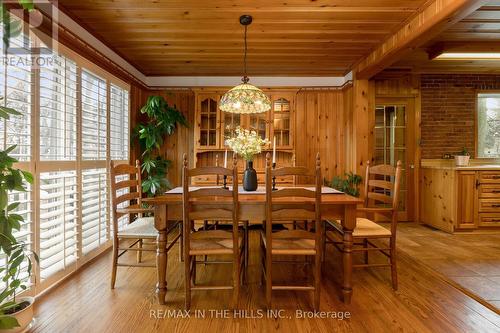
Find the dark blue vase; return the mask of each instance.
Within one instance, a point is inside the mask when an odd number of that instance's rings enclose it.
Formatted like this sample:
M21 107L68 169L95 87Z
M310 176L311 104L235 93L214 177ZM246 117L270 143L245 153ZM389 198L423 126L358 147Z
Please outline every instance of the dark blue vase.
M257 175L256 171L253 167L253 161L247 161L246 164L246 168L243 175L243 187L245 191L256 191L258 186L257 181Z

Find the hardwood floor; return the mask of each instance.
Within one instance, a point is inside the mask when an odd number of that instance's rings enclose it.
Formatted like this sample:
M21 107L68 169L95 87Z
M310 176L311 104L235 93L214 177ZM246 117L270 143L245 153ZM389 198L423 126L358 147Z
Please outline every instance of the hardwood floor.
M252 231L251 238L250 267L248 285L242 288L239 307L248 311L242 318L235 318L231 311L226 318L217 317L208 310L221 310L230 305L231 291L193 291L191 318L181 318L184 301L183 275L175 247L168 263L168 293L166 306L158 305L154 296L155 270L148 268L119 268L115 290L109 289L110 253L106 254L53 290L37 300L35 308L36 321L33 332L205 332L269 332L274 331L295 332L500 332L500 316L437 277L432 270L401 251L399 258L399 289L396 293L391 289L390 270L375 268L354 271L354 292L351 306L340 302L341 265L339 254L328 245L327 261L324 267L320 307L322 311L348 311L351 318L342 320L329 318L296 318L296 310L312 310L311 294L302 292L273 292L273 306L284 311L285 318L256 318L265 304L264 290L259 284L258 234ZM230 278L231 265L208 265L199 267L197 273L198 281L216 283ZM299 279L303 274L303 265L294 265L294 268L279 266L275 272L276 279ZM196 318L195 309L205 309L206 318ZM403 240L398 244L402 248L408 245L409 240ZM153 259L149 253L146 258Z
M422 225L406 223L408 224L400 224L398 246L409 255L440 273L443 278L500 314L500 234L450 234Z

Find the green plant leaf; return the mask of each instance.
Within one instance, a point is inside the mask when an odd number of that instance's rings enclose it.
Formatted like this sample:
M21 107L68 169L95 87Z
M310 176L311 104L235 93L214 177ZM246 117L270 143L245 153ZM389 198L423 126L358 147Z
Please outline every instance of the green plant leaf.
M21 169L21 173L22 173L24 178L28 183L32 184L34 180L33 175L29 172L22 170Z
M16 327L20 327L20 326L16 318L12 316L2 315L4 316L0 316L0 329L11 329Z
M9 108L4 106L0 106L0 110L5 113L7 114L7 118L5 119L9 119L9 115L14 115L21 116L22 114L22 113L12 108Z
M18 0L18 1L25 10L34 10L35 8L34 4L32 0Z
M23 255L15 258L10 265L9 269L11 272L17 270L17 269L21 263L22 263L25 258L25 256Z
M7 206L8 200L8 195L6 190L4 189L0 189L0 210L4 210Z

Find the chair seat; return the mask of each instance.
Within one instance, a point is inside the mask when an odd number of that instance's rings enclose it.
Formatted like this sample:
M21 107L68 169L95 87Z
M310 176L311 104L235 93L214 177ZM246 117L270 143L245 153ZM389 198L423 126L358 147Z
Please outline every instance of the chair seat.
M378 238L391 237L391 231L376 223L368 219L364 218L356 218L356 227L353 232L353 238ZM343 233L343 228L339 221L330 221L332 225L338 232Z
M283 231L273 232L272 247L271 253L277 255L315 255L316 253L315 240L313 239L302 237L297 237L293 235L300 235L300 233L304 234L304 235L308 234L307 237L314 237L314 234L309 232L295 230L291 231L285 230ZM265 247L267 247L267 241L266 236L264 231L262 231L261 236Z
M190 255L206 255L229 254L233 254L233 236L232 232L221 230L210 230L206 231L198 231L190 234L190 249L189 251ZM243 239L241 231L238 236L238 246L240 250L243 244L242 239Z
M121 230L118 231L118 238L137 238L152 239L156 239L158 233L154 225L154 217L144 217L137 219L133 222L124 226Z

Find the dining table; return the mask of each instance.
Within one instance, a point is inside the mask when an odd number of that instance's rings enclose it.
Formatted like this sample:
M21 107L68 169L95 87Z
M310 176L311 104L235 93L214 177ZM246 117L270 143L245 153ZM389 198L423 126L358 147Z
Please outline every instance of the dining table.
M343 244L342 261L343 270L342 293L344 303L350 304L353 291L352 280L352 256L353 238L352 233L356 226L356 206L362 203L361 199L346 194L328 187L323 187L321 198L321 217L323 221L330 220L336 220L340 222L343 228ZM167 263L168 259L167 244L168 232L172 226L183 219L183 208L182 187L176 187L162 194L142 200L148 204L154 206L154 225L158 232L156 261L157 267L157 276L156 293L160 304L166 304L167 286ZM262 223L266 218L265 210L266 202L264 188L259 188L255 191L246 191L239 187L239 220L254 223ZM232 204L232 198L224 197L215 197L208 204L220 205ZM279 198L284 203L301 203L308 198L290 197L292 198ZM288 220L294 220L294 215L289 215ZM189 189L200 188L194 186ZM308 188L308 186L299 186L303 188Z

